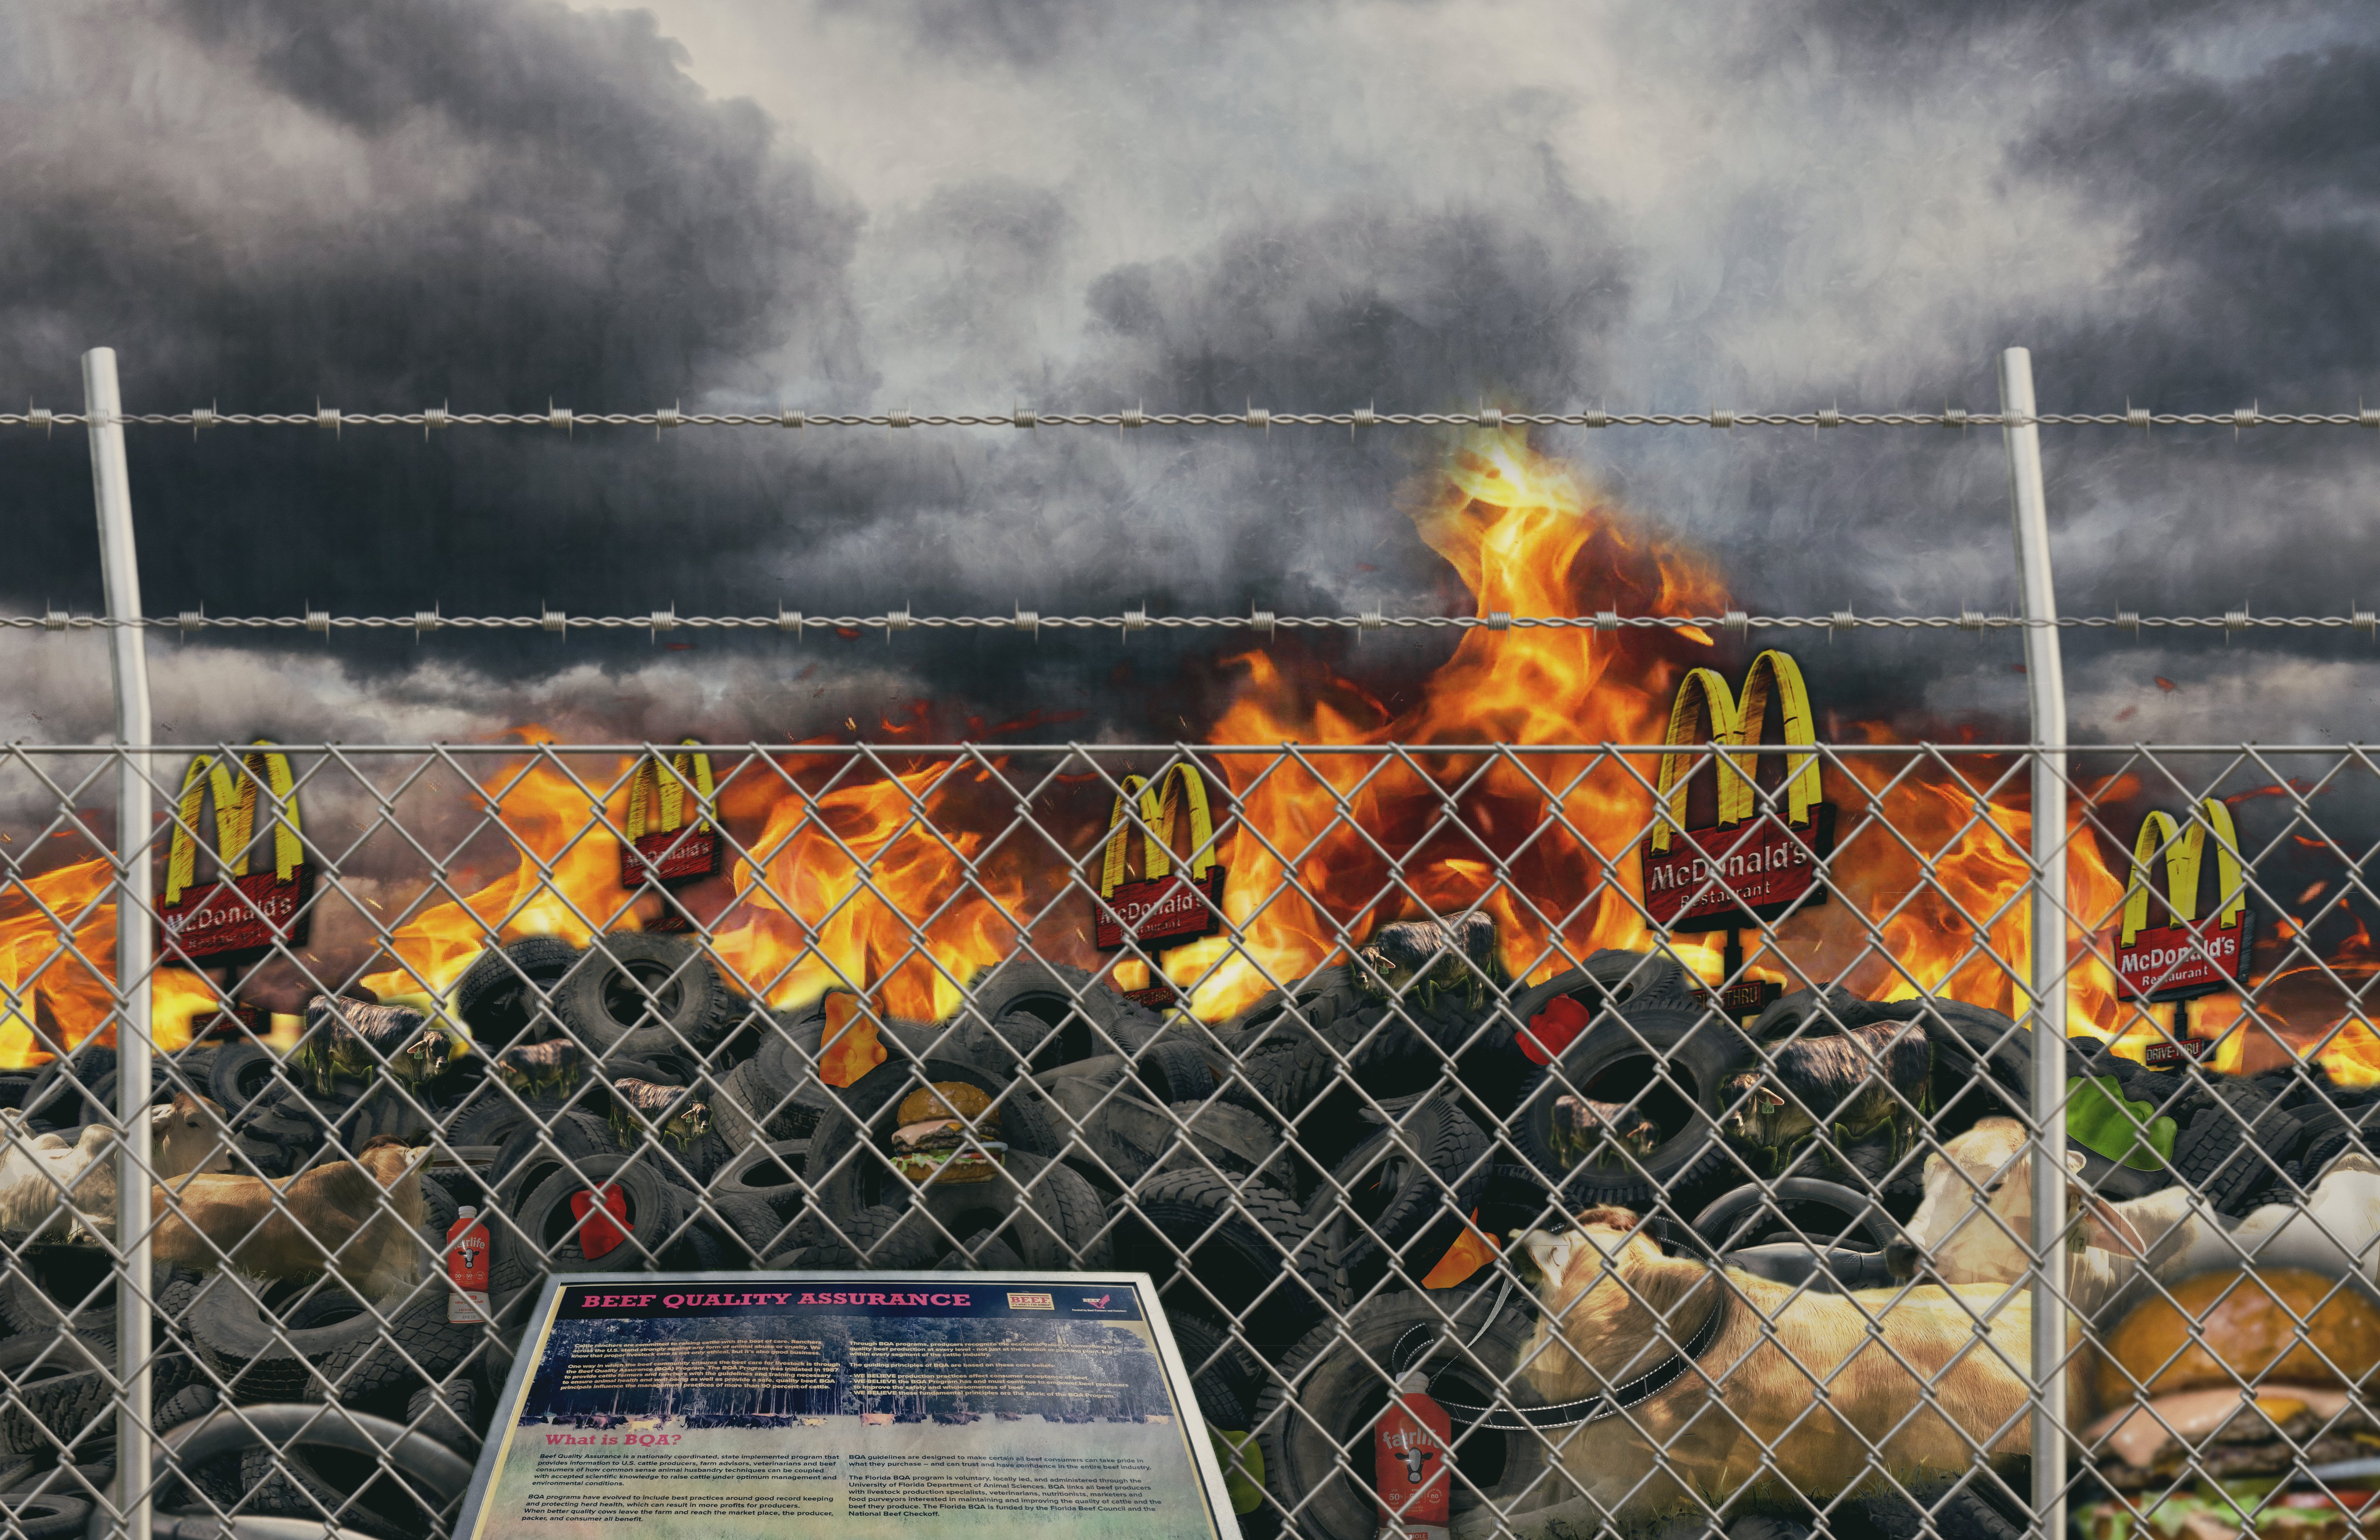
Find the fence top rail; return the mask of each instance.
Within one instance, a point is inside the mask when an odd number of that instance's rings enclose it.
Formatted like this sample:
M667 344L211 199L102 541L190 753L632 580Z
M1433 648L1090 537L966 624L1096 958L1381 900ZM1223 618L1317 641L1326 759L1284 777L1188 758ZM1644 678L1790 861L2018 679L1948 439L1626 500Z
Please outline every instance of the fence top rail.
M1812 753L1846 757L1952 757L2032 755L2041 746L2023 743L1922 741L1901 744L1835 743L1735 745L1597 742L1524 744L1401 741L1354 744L1162 742L924 742L789 743L774 740L485 743L425 742L372 744L273 740L269 746L278 753L318 754L342 758L395 754L473 758L564 757L583 755L732 754L778 758L828 757L869 758L1051 756L1110 758L1127 756L1437 757L1454 755L1505 757L1630 756ZM2058 751L2078 755L2232 755L2264 759L2277 757L2366 758L2369 746L2360 740L2314 744L2115 742L2072 744ZM0 746L0 758L201 754L242 755L258 749L261 740L241 739L148 745L10 743Z

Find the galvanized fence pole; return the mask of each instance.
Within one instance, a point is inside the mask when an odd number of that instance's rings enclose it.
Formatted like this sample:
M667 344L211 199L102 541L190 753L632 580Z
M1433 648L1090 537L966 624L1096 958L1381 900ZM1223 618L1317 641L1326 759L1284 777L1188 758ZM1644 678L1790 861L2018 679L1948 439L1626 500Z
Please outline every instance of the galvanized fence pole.
M116 799L115 968L118 1143L115 1233L118 1252L116 1367L124 1391L117 1412L115 1501L125 1540L148 1540L152 1485L150 1262L151 1198L149 1101L152 1073L151 974L153 966L153 932L146 891L152 801L144 751L153 740L144 631L121 624L108 630L118 751ZM103 346L82 356L86 407L107 614L121 623L142 615L115 355Z
M2000 389L2021 588L2034 756L2031 781L2030 1019L2033 1073L2030 1100L2035 1133L2033 1153L2033 1306L2032 1368L2036 1396L2032 1428L2034 1510L2038 1533L2047 1540L2065 1534L2066 1444L2065 1206L2058 1197L2066 1191L2065 1083L2066 992L2066 706L2054 593L2030 350L2012 346L2000 355Z

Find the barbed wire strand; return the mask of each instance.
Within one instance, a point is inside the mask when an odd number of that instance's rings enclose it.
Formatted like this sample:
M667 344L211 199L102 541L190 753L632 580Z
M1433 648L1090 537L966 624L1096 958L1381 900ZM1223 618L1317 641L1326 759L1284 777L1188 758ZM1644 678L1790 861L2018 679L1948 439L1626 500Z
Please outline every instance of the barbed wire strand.
M1044 630L1141 632L1209 629L1251 631L1268 637L1278 630L1401 630L1651 629L1719 631L1736 635L1765 629L2005 631L2035 628L2112 630L2135 634L2155 629L2246 631L2289 629L2350 630L2371 638L2380 632L2380 612L2359 610L2344 615L2258 616L2240 610L2218 616L2067 615L2040 619L1969 611L1957 615L1756 615L1736 611L1715 616L1595 615L1388 615L1378 612L1319 616L1278 615L1259 609L1247 615L1152 615L1137 609L1112 615L1044 615L1021 609L1013 615L919 615L898 610L877 615L821 615L782 610L776 615L732 616L679 615L667 610L635 615L589 616L551 610L530 616L448 616L432 610L408 615L349 616L319 612L289 616L216 616L192 611L171 616L119 618L51 610L40 615L0 615L0 629L235 631L301 630L324 635L338 630L457 631L486 630L600 631L759 630L795 636L820 631L1004 630L1034 636Z
M1087 413L1043 412L1020 406L1004 413L947 414L895 410L873 413L815 413L795 408L741 412L686 412L675 407L629 413L583 413L555 406L540 412L459 413L443 407L396 413L349 412L330 406L293 413L226 413L207 406L172 413L122 413L113 419L125 426L220 427L304 427L338 432L347 428L534 427L572 430L583 427L651 427L658 430L688 427L850 428L992 427L1016 429L1086 427L1134 430L1153 427L1237 428L1262 430L1293 427L1444 427L1496 430L1516 427L1697 427L1723 430L1757 427L1992 428L2009 426L2103 426L2142 430L2164 427L2348 427L2380 430L2380 406L2329 413L2268 413L2253 406L2223 412L2160 413L2135 407L2120 412L2007 414L1946 407L1928 411L1846 412L1833 406L1807 412L1760 413L1714 407L1699 413L1633 413L1589 409L1563 413L1511 411L1485 406L1472 412L1384 413L1369 407L1336 412L1278 412L1250 406L1240 413L1152 413L1141 407ZM87 425L89 415L30 406L24 412L0 412L0 426L46 430Z

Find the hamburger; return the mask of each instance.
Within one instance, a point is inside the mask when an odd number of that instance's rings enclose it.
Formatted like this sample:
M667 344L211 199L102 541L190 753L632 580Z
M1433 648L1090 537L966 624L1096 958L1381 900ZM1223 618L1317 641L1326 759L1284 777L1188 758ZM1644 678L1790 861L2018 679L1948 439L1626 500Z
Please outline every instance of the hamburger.
M2285 1490L2308 1470L2380 1454L2380 1430L2363 1399L2380 1364L2380 1305L2350 1284L2300 1268L2214 1271L2185 1280L2131 1312L2102 1341L2093 1386L2102 1414L2082 1431L2082 1446L2111 1497L2076 1513L2087 1540L2124 1540L2136 1526L2159 1540L2250 1534L2322 1540L2380 1531L2380 1507L2363 1515L2369 1490Z
M990 1182L1007 1147L997 1140L1001 1115L985 1091L962 1082L938 1082L910 1094L896 1110L897 1126L892 1137L892 1160L895 1170L917 1185Z

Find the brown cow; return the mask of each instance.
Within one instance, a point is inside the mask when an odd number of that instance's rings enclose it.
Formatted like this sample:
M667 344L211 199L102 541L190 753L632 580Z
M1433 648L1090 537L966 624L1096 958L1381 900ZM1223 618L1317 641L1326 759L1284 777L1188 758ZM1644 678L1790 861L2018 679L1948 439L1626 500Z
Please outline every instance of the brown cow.
M426 1153L382 1134L367 1142L354 1160L317 1166L291 1178L268 1180L244 1175L197 1175L179 1184L178 1193L152 1189L158 1221L153 1241L153 1258L208 1271L223 1268L277 1280L308 1279L330 1270L360 1296L387 1299L412 1288L424 1253L421 1239L426 1212L417 1169Z
M1542 1275L1543 1316L1522 1360L1526 1381L1551 1404L1577 1401L1648 1375L1685 1345L1699 1343L1694 1364L1620 1414L1552 1432L1567 1473L1595 1505L1631 1522L1694 1505L1687 1488L1716 1507L1737 1496L1828 1498L1887 1472L1902 1481L1931 1473L1957 1477L1979 1456L1996 1462L2029 1453L2026 1385L2012 1365L2029 1361L2030 1305L2022 1292L1997 1285L1815 1293L1690 1258L1665 1256L1629 1211L1606 1207L1583 1213L1568 1235L1532 1231L1523 1239Z

